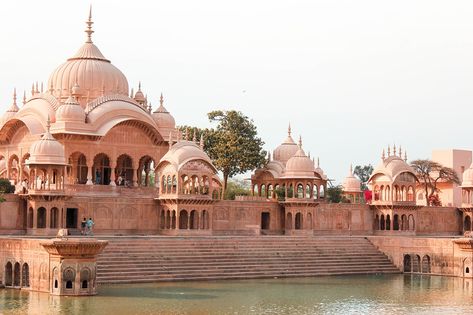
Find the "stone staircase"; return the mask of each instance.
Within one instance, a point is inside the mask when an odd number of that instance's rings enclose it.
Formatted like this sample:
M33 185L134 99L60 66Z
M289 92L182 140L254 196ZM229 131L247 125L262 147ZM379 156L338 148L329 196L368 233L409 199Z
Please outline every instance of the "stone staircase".
M311 276L357 274L400 273L400 272L384 254L379 251L364 237L334 237L288 236L232 237L210 237L136 237L102 238L110 242L98 259L97 279L99 283L132 283L166 281L234 279L285 277L302 277Z

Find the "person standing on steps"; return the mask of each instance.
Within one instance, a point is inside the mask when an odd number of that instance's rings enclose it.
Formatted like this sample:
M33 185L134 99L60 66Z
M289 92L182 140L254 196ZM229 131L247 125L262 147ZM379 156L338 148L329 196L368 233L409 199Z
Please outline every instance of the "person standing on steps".
M81 235L85 235L86 231L87 223L87 218L86 220L85 216L81 222Z
M86 226L87 224L87 234L89 235L93 235L93 227L94 223L91 217L87 220Z

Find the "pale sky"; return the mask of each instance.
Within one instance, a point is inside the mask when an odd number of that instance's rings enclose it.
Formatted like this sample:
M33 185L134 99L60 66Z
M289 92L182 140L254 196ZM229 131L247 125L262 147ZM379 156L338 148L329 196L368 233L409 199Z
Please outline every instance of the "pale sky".
M179 125L210 126L205 113L217 109L237 109L253 119L267 150L273 150L286 136L287 124L291 122L294 137L302 136L304 149L320 159L322 168L330 178L340 182L348 171L350 164L378 164L383 147L394 143L407 149L409 159L430 158L432 149L444 148L473 149L472 124L473 108L473 1L398 0L394 1L333 0L287 1L222 1L113 1L97 0L92 2L94 26L93 40L105 56L127 76L130 86L136 88L140 79L144 91L156 108L160 93L164 93L166 107L173 115ZM29 93L32 81L47 82L50 73L75 52L85 40L84 30L90 1L16 1L2 1L0 12L1 45L0 56L0 108L3 113L11 104L13 87L17 88L20 99L25 89Z

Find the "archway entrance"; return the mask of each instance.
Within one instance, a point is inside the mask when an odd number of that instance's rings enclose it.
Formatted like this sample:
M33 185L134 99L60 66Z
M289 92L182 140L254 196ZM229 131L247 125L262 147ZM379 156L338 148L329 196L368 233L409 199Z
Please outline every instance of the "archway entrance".
M77 228L78 213L78 209L76 208L67 208L66 213L66 228L71 228L73 229Z
M261 230L269 230L270 226L270 213L268 212L262 212L261 215Z

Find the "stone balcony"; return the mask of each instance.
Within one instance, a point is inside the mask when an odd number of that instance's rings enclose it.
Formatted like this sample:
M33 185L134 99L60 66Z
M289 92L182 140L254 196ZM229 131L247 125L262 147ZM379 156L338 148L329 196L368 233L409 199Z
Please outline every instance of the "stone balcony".
M82 196L80 195L89 196L104 196L111 197L109 196L124 197L149 197L153 198L158 196L159 192L159 188L155 187L131 187L121 186L99 185L70 184L65 186L65 194L67 195Z

